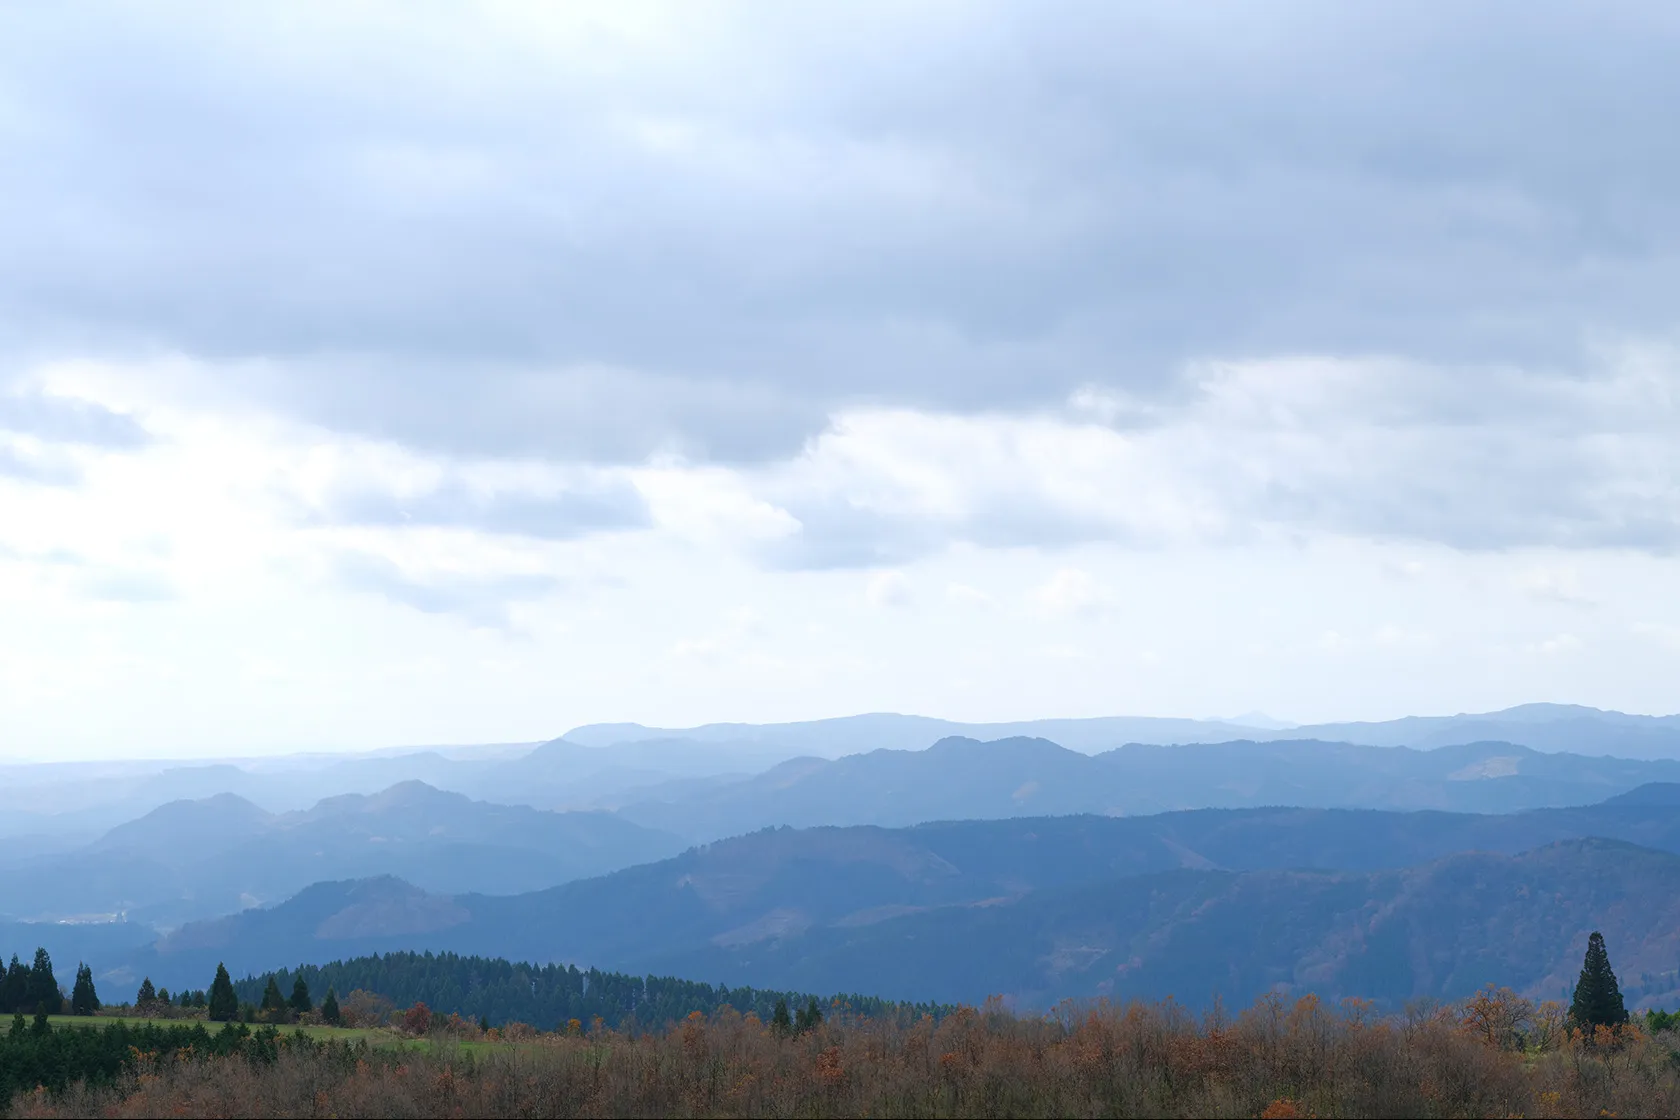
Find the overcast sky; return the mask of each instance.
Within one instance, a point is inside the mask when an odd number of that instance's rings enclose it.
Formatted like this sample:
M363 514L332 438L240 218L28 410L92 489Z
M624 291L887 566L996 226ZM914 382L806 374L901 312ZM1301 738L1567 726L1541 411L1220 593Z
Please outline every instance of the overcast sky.
M1380 718L1554 700L1649 712L1680 710L1680 67L1680 7L1672 4L625 4L448 5L9 5L0 10L0 757L184 755L546 738L584 721L766 721L891 709L964 719L1107 714Z

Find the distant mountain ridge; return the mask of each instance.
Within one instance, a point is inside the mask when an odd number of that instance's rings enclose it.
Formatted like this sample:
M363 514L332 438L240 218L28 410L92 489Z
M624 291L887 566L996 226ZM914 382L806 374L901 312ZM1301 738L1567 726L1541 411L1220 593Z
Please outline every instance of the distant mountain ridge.
M168 803L138 819L116 827L87 847L0 868L0 904L14 917L117 913L166 925L285 899L318 880L396 874L436 891L521 892L669 856L686 846L671 834L600 812L561 813L478 801L411 780L372 795L345 794L323 800L310 809L274 815L233 794Z
M1539 752L1505 743L1478 743L1424 750L1367 747L1314 741L1228 742L1167 747L1131 745L1092 756L1045 740L1020 738L986 742L952 737L919 751L880 750L833 760L806 758L789 761L753 777L625 806L619 812L627 819L667 829L699 842L772 825L878 825L900 827L927 821L1075 813L1134 815L1203 807L1303 806L1501 812L1593 802L1652 781L1680 781L1680 761L1635 761Z
M602 748L652 739L705 743L740 742L773 743L791 753L831 758L874 749L916 750L949 736L988 740L1018 737L1044 738L1081 753L1096 753L1133 743L1159 745L1223 742L1238 738L1260 741L1295 739L1423 749L1482 741L1504 741L1536 750L1647 759L1680 759L1680 715L1645 716L1574 705L1533 703L1489 713L1406 717L1387 721L1271 726L1247 725L1232 721L1139 717L1103 717L983 723L965 723L918 716L881 713L781 724L710 724L686 729L650 728L634 723L582 725L565 733L566 741Z
M1138 818L1068 817L954 822L899 829L865 827L768 830L697 848L672 859L521 896L431 895L395 878L315 885L282 905L185 927L134 960L154 977L191 977L223 958L239 972L395 949L432 949L820 990L876 989L889 998L974 1000L1001 991L1031 1002L1097 994L1207 996L1189 982L1207 976L1226 998L1246 1000L1271 983L1399 1000L1416 995L1461 995L1491 979L1541 991L1579 963L1579 941L1594 923L1611 935L1632 986L1642 973L1671 974L1638 990L1649 993L1672 989L1680 905L1680 808L1615 804L1507 815L1285 809L1196 811Z

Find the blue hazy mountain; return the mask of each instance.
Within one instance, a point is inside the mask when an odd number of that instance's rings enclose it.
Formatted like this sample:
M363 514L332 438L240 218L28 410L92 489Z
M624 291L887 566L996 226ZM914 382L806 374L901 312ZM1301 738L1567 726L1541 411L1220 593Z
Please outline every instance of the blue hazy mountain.
M1418 994L1457 995L1492 979L1538 990L1569 962L1564 948L1596 922L1613 939L1630 984L1649 994L1673 983L1672 924L1680 917L1680 807L1658 797L1655 805L1630 802L1502 815L1295 809L1205 810L1132 818L1068 817L952 822L897 829L868 827L765 830L690 850L671 859L521 895L438 894L392 878L314 885L280 906L187 925L132 959L132 967L185 984L223 959L238 972L394 949L434 949L698 977L727 983L870 991L903 998L977 999L998 991L1036 1002L1072 995L1168 993L1200 999L1210 988L1150 987L1208 977L1225 997L1244 1000L1274 981L1395 1000Z
M89 846L0 868L0 906L11 918L111 914L167 925L283 900L317 880L397 874L429 890L518 893L673 855L685 846L675 836L600 812L553 812L477 801L410 781L373 795L348 794L324 800L307 810L275 815L234 794L172 802L112 830Z
M878 749L917 750L947 736L989 740L1017 737L1044 738L1082 753L1095 753L1134 743L1162 745L1250 740L1309 739L1365 745L1424 748L1487 741L1507 742L1541 751L1651 759L1680 759L1680 715L1656 716L1633 715L1575 705L1529 704L1491 713L1430 717L1413 716L1389 721L1284 725L1266 719L1262 725L1245 725L1237 721L1120 717L1033 720L1001 723L963 723L910 715L874 714L783 724L714 724L684 729L654 729L631 723L586 725L565 733L567 741L600 747L650 740L684 740L697 743L750 742L775 745L791 754L831 758Z

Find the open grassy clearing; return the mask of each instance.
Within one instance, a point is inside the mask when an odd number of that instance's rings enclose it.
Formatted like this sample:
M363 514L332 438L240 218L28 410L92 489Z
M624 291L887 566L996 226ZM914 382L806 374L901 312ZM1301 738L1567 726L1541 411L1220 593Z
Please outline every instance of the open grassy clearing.
M286 1035L301 1029L311 1039L350 1042L366 1040L369 1045L404 1046L423 1048L429 1047L429 1040L404 1037L392 1028L357 1028L316 1025L284 1025L275 1028ZM178 1026L190 1028L198 1024L213 1032L221 1031L223 1023L189 1018L154 1018L98 1015L90 1016L59 1015L49 1017L49 1023L56 1028L80 1027L96 1029L120 1023L132 1027L153 1026L164 1028ZM261 1028L262 1024L250 1024L253 1031Z

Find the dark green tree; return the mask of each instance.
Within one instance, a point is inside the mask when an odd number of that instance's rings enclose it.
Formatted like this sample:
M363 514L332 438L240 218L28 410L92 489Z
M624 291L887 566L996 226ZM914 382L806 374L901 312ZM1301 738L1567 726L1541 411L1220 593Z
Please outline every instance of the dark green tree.
M168 989L159 987L157 997L159 1002L165 1005L170 1005L174 1002L172 996Z
M1617 1026L1627 1022L1628 1016L1616 977L1610 965L1602 934L1595 930L1590 937L1569 1013L1570 1020L1576 1026L1588 1031L1600 1026Z
M771 1021L772 1030L779 1035L785 1035L791 1033L793 1029L793 1024L785 999L777 999Z
M321 1006L321 1014L323 1022L334 1025L341 1023L342 1017L335 990L329 986Z
M224 964L219 963L208 997L208 1017L213 1021L232 1021L239 1014L239 1004L229 975Z
M487 1032L491 1029L488 1017L481 1014L479 1021L479 1029L483 1032Z
M152 982L149 977L145 977L136 995L136 1005L142 1007L156 1002L157 994Z
M27 996L29 971L14 952L3 979L0 983L0 1012L15 1013L22 1010Z
M300 974L295 978L289 1003L293 1011L299 1014L306 1014L314 1008L309 990L304 977Z
M271 975L264 991L260 1007L262 1011L267 1012L279 1011L286 1007L286 1001L280 990L276 978Z
M78 968L71 998L71 1010L73 1014L82 1016L91 1015L98 1010L100 1004L98 1000L90 967L82 963Z
M56 1015L62 1011L63 998L54 974L50 956L45 948L38 948L28 978L28 987L25 1003L38 1014Z

